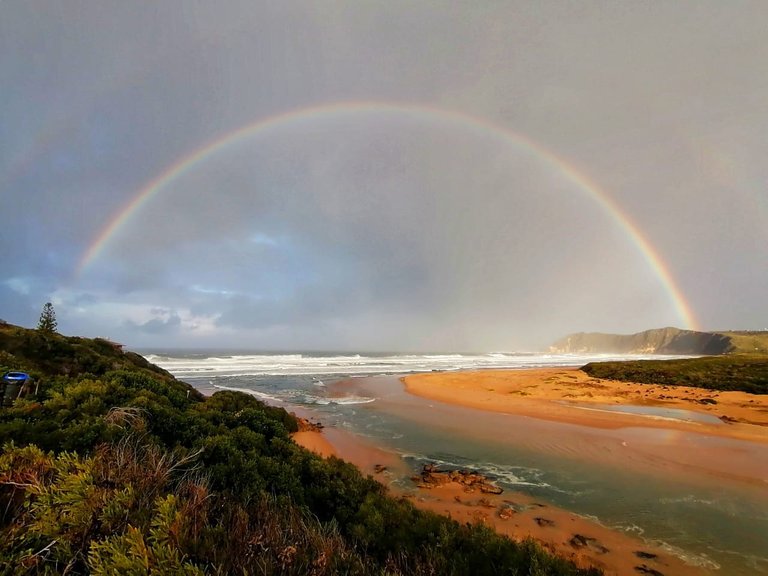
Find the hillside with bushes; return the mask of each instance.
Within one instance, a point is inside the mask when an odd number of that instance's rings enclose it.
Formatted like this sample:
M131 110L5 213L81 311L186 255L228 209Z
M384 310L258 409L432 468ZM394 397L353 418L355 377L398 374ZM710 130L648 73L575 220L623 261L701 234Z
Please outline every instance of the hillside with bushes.
M323 459L295 445L289 434L297 429L296 419L281 408L270 407L248 395L224 390L208 398L142 358L107 340L75 338L5 325L0 326L0 371L27 371L34 379L38 392L27 390L0 411L0 564L3 574L347 574L597 575L597 570L583 570L548 553L531 541L514 542L481 525L462 525L448 518L417 510L408 500L393 498L382 485L338 458Z

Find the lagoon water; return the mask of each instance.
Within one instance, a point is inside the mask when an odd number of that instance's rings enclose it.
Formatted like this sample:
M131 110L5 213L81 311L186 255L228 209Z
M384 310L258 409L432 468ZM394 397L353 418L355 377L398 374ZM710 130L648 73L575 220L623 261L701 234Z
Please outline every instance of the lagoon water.
M481 470L507 489L523 492L663 546L690 562L718 574L740 576L768 573L768 477L763 485L677 472L664 454L670 444L691 451L728 447L737 459L768 462L768 447L752 443L687 433L635 428L606 431L507 414L482 412L415 397L405 392L398 375L421 371L482 368L513 368L580 365L593 360L607 360L608 356L509 354L469 355L393 355L280 354L156 351L144 356L201 390L233 389L246 391L272 404L311 410L324 423L370 439L376 444L399 455L414 469L427 462ZM649 417L704 421L712 416L688 411L647 412ZM625 455L622 448L628 443L643 445L648 450ZM633 411L631 407L591 406L586 409ZM407 477L394 480L408 488Z

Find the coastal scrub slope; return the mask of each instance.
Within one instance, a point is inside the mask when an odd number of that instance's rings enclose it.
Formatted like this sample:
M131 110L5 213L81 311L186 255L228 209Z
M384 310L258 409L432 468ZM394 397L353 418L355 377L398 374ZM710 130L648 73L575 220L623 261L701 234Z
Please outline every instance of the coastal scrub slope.
M249 395L226 390L207 397L110 341L72 338L5 325L0 326L0 370L28 371L40 387L0 409L0 565L7 574L77 573L218 574L241 573L300 574L459 574L598 575L598 569L585 570L548 553L532 541L514 542L481 525L461 524L442 516L418 510L409 501L391 497L384 486L335 456L324 459L299 447L289 435L298 429L295 417L280 408L269 407Z

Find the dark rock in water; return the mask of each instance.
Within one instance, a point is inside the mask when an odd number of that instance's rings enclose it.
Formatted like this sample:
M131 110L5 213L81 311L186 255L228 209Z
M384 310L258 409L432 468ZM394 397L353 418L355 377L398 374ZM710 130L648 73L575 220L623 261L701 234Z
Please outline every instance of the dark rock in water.
M653 553L642 551L635 551L634 554L638 557L644 559L654 559L658 558L658 555Z
M379 464L375 464L374 467L374 472L377 474L381 473L387 470L387 467L383 465Z
M473 492L477 489L483 493L492 494L501 494L504 490L489 482L486 477L478 473L465 470L440 471L434 464L425 464L422 468L421 474L410 479L420 488L431 488L453 482L463 485L466 492Z
M551 527L555 526L555 522L551 520L545 518L539 517L537 517L533 520L541 527Z
M652 576L664 576L663 573L655 569L651 568L644 564L643 565L634 567L634 570L641 574L646 574Z

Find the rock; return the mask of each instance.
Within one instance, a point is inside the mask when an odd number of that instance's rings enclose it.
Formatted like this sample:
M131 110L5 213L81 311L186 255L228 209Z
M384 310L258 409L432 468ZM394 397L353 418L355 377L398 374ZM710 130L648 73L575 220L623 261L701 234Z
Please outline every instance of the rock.
M555 526L555 522L551 520L541 517L537 517L533 519L537 524L538 526L543 527L551 527Z
M291 414L296 418L298 426L298 431L304 432L307 431L316 432L320 432L324 426L319 422L312 422L304 418L296 416L295 414Z
M577 548L582 548L586 546L588 538L579 534L574 534L572 538L570 539L569 543L572 547Z
M498 513L499 518L503 520L507 520L513 517L515 513L516 513L514 509L505 506L500 509Z
M489 482L486 477L478 473L465 470L440 471L434 464L425 464L422 468L421 474L411 478L419 487L423 487L427 486L432 487L439 486L447 483L454 482L463 486L466 492L472 492L478 489L483 493L492 494L501 494L504 490Z
M387 467L383 465L379 464L375 464L373 470L374 468L374 473L379 474L387 470Z
M584 536L580 534L574 534L569 543L572 547L580 549L585 547L600 554L605 554L610 550L598 542L595 538Z
M634 570L642 574L646 574L652 576L664 576L663 573L655 569L651 568L644 564L643 565L634 567Z
M658 555L653 553L642 551L634 551L634 554L638 557L644 559L654 559L658 558Z

